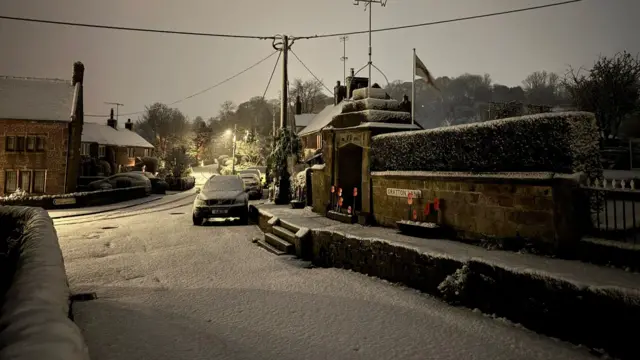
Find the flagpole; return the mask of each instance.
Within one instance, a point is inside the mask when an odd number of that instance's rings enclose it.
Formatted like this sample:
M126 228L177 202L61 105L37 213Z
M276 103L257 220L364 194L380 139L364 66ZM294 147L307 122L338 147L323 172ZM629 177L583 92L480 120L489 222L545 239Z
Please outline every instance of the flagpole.
M416 94L415 86L416 64L416 50L417 49L413 48L412 69L413 69L412 74L412 88L411 109L411 124L414 125L415 121L415 92Z

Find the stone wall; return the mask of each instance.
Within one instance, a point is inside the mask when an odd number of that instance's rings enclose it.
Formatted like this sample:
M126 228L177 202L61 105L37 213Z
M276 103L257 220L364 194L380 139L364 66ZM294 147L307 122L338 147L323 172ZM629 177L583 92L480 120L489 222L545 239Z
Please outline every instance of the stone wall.
M2 129L0 133L0 195L4 195L5 178L4 169L27 170L47 170L45 190L45 194L60 194L65 192L65 181L68 139L68 122L13 120L2 120ZM44 152L6 152L6 136L40 136L44 138Z
M374 173L372 174L373 188L373 213L376 221L383 226L396 226L396 221L409 219L409 208L406 197L396 197L387 195L387 189L420 190L421 198L414 199L413 208L417 210L420 219L426 203L438 198L441 204L441 223L455 231L458 237L470 240L496 240L502 243L516 240L521 244L531 243L554 252L576 245L581 236L587 216L581 212L580 204L581 198L577 181L559 177L549 173L472 175L462 173L390 172Z

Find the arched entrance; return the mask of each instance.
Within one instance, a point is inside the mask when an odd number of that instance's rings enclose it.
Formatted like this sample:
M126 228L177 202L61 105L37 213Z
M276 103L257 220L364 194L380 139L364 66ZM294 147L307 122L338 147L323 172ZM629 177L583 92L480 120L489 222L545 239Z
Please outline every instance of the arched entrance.
M353 189L357 187L358 195L355 199L355 207L354 211L362 211L362 188L363 148L352 143L348 143L338 149L338 186L343 189L342 198L343 196L343 208L350 206L354 207Z

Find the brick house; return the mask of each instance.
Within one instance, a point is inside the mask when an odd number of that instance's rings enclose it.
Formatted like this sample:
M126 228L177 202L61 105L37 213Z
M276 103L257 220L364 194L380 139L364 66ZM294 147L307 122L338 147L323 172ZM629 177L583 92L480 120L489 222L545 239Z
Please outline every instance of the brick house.
M71 81L52 79L0 76L0 196L7 195L21 188L29 193L42 194L55 194L72 192L76 189L81 135L83 123L83 89L84 65L77 61L73 66L73 75Z
M85 123L82 131L81 159L86 159L90 158L107 161L110 165L112 169L112 173L117 173L123 171L128 167L134 166L136 162L134 159L153 155L154 146L148 142L133 130L133 124L130 118L124 125L124 127L119 126L117 120L113 118L113 108L110 117L105 124L93 123Z

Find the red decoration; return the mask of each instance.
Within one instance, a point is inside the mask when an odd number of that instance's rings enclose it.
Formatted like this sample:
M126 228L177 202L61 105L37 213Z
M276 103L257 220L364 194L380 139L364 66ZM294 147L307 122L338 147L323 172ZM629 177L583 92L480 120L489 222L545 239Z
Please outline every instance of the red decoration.
M333 193L335 192L335 186L331 186L331 191L330 189L331 193Z
M414 208L413 213L413 220L417 220L417 212Z
M434 209L437 211L441 210L440 209L440 200L437 198L435 198L433 203L434 205Z
M342 188L338 188L338 196L342 196Z
M409 193L408 196L408 200L407 198L408 205L412 205L413 203L413 193Z
M339 206L341 207L343 203L343 199L341 196L338 201L338 206Z
M354 187L353 192L353 196L357 196L358 195L358 191L357 188Z
M352 210L352 208L350 205L348 208L348 214L351 214Z
M430 205L431 204L427 203L424 209L424 215L427 216L430 214Z

